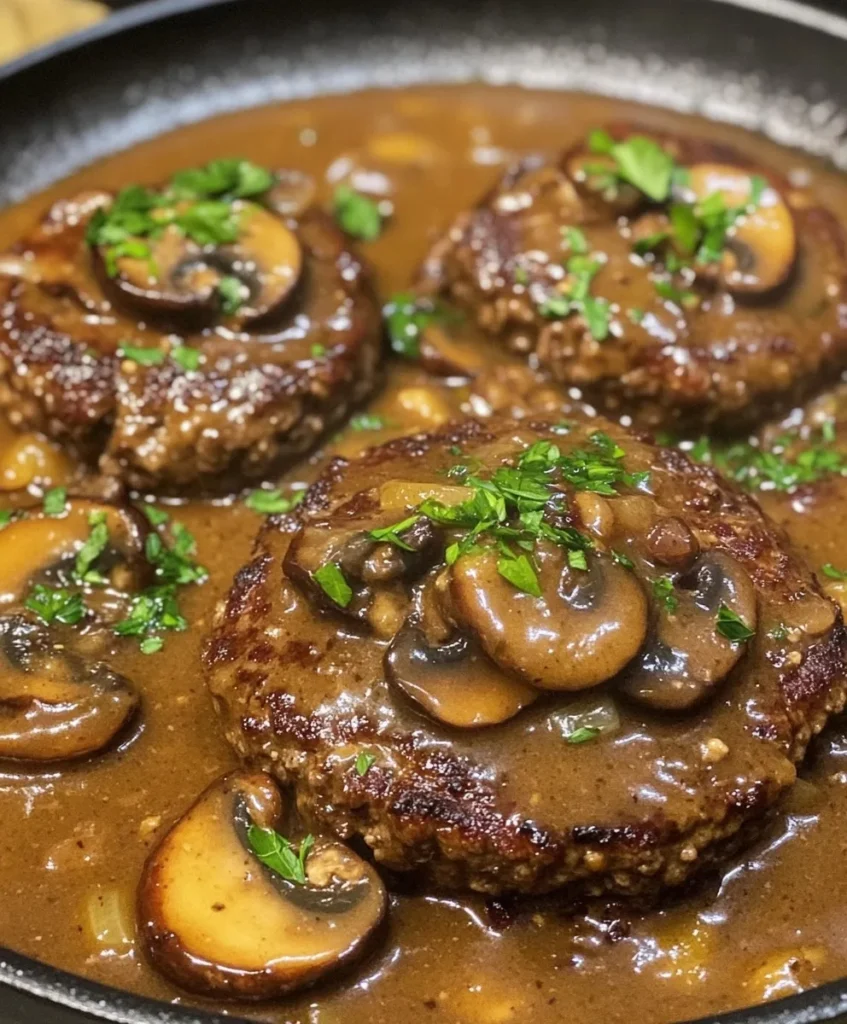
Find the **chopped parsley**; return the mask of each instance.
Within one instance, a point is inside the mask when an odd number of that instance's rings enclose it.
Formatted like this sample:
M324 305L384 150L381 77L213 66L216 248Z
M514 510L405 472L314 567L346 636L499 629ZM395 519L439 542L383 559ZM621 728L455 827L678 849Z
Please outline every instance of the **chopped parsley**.
M314 343L310 349L310 356L315 359L324 357L327 351L325 345L318 343Z
M155 527L162 525L168 521L170 517L166 511L156 506L149 502L146 502L141 505L141 510L151 525Z
M133 185L121 190L110 204L95 211L88 224L86 238L88 245L101 249L107 273L114 277L119 272L118 261L125 257L148 261L150 275L155 278L158 270L152 257L151 243L159 238L166 229L173 228L201 246L228 244L236 241L240 232L240 218L233 205L234 201L257 197L273 186L275 180L271 172L246 160L225 159L213 161L204 166L178 172L164 189L158 190Z
M53 587L42 584L34 584L24 604L27 609L33 612L46 624L60 623L66 625L76 625L86 616L87 612L82 595L61 587Z
M225 275L218 280L217 291L221 301L221 308L225 315L235 315L249 296L249 289L238 277L231 275Z
M369 413L361 413L352 417L349 422L349 429L355 432L377 431L384 429L387 425L385 418L377 414Z
M615 563L620 565L625 568L631 570L635 567L632 559L626 554L613 549L611 552L612 557Z
M407 292L394 294L383 308L383 316L391 348L396 355L411 360L417 359L420 354L420 342L423 333L430 324L452 322L457 315L433 299Z
M517 555L507 555L499 559L497 563L497 572L517 589L539 599L542 595L541 589L535 569L526 554L522 553ZM580 552L581 553L584 559L584 552Z
M334 563L327 563L319 568L312 574L315 581L334 604L346 608L352 599L353 592L339 566Z
M315 842L314 838L311 834L304 838L296 850L293 844L274 830L251 824L247 831L248 842L252 851L264 866L273 871L287 881L300 885L305 885L307 880L305 868L307 858Z
M821 567L821 572L828 578L841 581L847 579L847 571L841 570L836 567L831 563L827 563Z
M573 226L562 228L563 240L574 255L583 255L589 253L589 245L586 237L584 233L580 228Z
M285 496L280 489L260 489L250 491L245 500L245 505L252 510L263 515L286 514L296 507L305 497L305 491L301 490Z
M721 604L716 620L716 629L719 634L734 643L746 641L755 635L755 631L746 624L736 612L729 608L726 604Z
M400 535L405 531L412 527L421 517L417 514L409 517L389 527L379 528L369 531L369 538L382 543L390 543L403 550L410 551L414 550Z
M567 277L559 292L546 296L537 307L542 316L553 319L563 319L575 313L581 313L592 337L599 342L604 341L609 335L611 317L609 304L606 299L596 297L590 294L592 282L603 266L602 262L582 254L572 256L566 263Z
M101 586L106 582L102 574L93 566L108 547L109 535L105 513L98 511L92 513L89 519L90 530L89 535L76 555L74 570L74 578L80 583Z
M662 576L655 578L652 582L652 592L654 596L665 608L670 614L674 614L678 607L679 601L674 591L674 583L670 576Z
M43 510L45 515L52 517L60 516L64 513L67 503L67 490L63 487L57 487L49 490L44 494L43 501Z
M13 510L7 509L2 509L0 512L0 529L4 528L10 524L14 518L15 514Z
M596 130L590 133L588 141L590 152L611 157L615 162L614 175L619 179L635 187L653 201L658 203L665 202L669 197L676 167L673 157L655 141L643 136L633 135L618 143L607 132Z
M566 737L568 744L577 745L594 740L601 734L601 729L593 726L583 726L576 729Z
M382 232L383 218L378 205L374 200L358 192L348 185L342 184L335 189L333 200L335 217L340 227L349 235L360 240L369 241L376 240Z
M800 486L813 483L828 476L847 475L847 457L832 445L834 430L831 423L824 423L819 433L803 439L799 434L788 432L775 439L767 448L750 442L741 442L723 446L715 445L706 437L702 437L689 448L689 454L695 460L712 465L726 476L750 490L762 490L791 491ZM794 445L802 445L799 451L793 451Z
M151 636L142 640L139 646L141 653L147 655L157 653L164 647L164 639L159 636Z
M148 347L143 347L135 346L127 342L122 342L120 346L120 355L125 359L130 360L142 366L155 366L163 364L167 355L163 349Z
M362 751L357 756L355 764L355 770L360 777L365 776L376 761L375 755Z
M193 372L198 369L202 358L201 353L198 349L185 345L181 345L171 349L170 354L172 360L186 372Z

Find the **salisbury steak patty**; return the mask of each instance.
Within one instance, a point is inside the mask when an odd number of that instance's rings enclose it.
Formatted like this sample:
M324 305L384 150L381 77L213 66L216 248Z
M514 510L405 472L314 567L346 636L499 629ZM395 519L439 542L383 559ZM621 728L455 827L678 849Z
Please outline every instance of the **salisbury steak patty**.
M210 682L230 740L242 757L294 784L302 811L346 838L359 834L386 866L426 871L437 883L486 891L542 892L569 885L579 892L652 893L679 884L747 841L780 795L792 784L809 739L845 701L844 631L839 614L754 502L708 470L604 420L465 421L443 432L392 441L353 461L337 460L309 492L298 516L270 522L220 610L207 654Z
M242 161L222 161L176 177L161 191L132 187L114 196L104 192L86 193L55 204L39 227L0 261L0 405L13 424L37 428L73 447L81 456L134 486L176 490L195 484L214 489L232 488L307 450L328 424L336 423L373 385L381 340L380 315L367 272L329 216L312 204L312 185L291 171L273 176Z
M530 157L511 169L475 209L461 215L432 251L422 270L421 290L449 298L469 310L481 329L515 351L531 354L560 381L579 388L611 414L626 412L647 426L706 423L722 427L757 418L804 395L847 358L844 237L839 225L808 191L794 188L779 174L757 167L733 148L691 139L647 136L628 127L615 127L554 158Z

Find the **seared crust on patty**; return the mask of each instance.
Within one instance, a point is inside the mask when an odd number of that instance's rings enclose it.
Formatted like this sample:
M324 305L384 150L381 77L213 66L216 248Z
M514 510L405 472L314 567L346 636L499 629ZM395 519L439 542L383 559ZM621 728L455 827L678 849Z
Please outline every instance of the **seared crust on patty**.
M532 155L513 166L475 208L461 214L432 248L418 282L423 292L442 296L469 311L481 331L513 351L532 356L560 382L578 388L609 415L627 414L651 429L676 426L733 430L804 398L847 361L847 259L842 228L808 191L797 189L779 175L759 167L733 148L695 139L663 136L628 125L615 125L609 131L619 142L637 134L657 140L700 185L700 200L705 189L725 185L726 207L745 200L734 189L767 184L758 209L762 219L774 218L760 234L761 252L739 244L757 214L739 218L726 237L723 259L736 268L734 275L719 271L720 264L667 249L673 201L690 194L681 184L664 203L655 203L625 184L613 196L588 186L609 187L595 163L603 159L582 146L555 156ZM589 249L583 258L597 259L602 265L590 285L590 297L608 303L608 332L581 311L579 301L564 313L574 276L564 271L573 255L574 227L584 234ZM669 257L689 264L676 270ZM756 265L764 271L756 282Z
M327 214L312 206L284 219L301 247L303 267L298 285L279 311L253 324L225 314L201 330L179 317L145 318L107 279L84 238L92 215L113 201L108 193L87 193L56 204L33 234L0 260L0 406L14 425L37 429L65 443L86 460L134 487L171 491L193 488L230 491L305 453L328 427L336 423L373 388L382 339L380 313L368 271ZM157 365L145 365L119 353L127 343L134 348L158 348L167 354ZM200 354L198 366L189 370L171 356L185 343Z
M791 786L809 740L845 702L845 634L840 615L754 502L708 469L603 421L576 421L565 439L552 419L526 421L466 422L440 433L392 441L351 462L337 460L311 489L298 515L269 521L219 612L206 654L209 682L231 743L242 758L293 784L302 813L346 839L359 836L371 847L378 862L399 870L419 870L437 884L488 892L656 895L719 862L757 833L777 799ZM649 480L606 497L615 525L595 537L587 559L611 571L611 552L626 553L650 610L647 634L639 653L615 676L583 693L547 691L501 724L480 728L455 728L432 716L388 678L384 665L390 643L373 609L355 618L363 592L336 611L291 574L306 533L370 523L388 490L398 485L444 487L446 471L461 457L486 467L541 438L568 449L591 444L598 427L623 451L622 464L629 473L649 472ZM755 595L746 616L756 627L730 671L705 698L676 711L651 707L634 686L663 621L664 605L651 583L656 577L652 524L682 521L696 539L699 563L724 564ZM586 700L616 709L618 725L570 743L563 725L574 712L585 716ZM534 598L515 589L508 598L509 621L534 614ZM590 532L579 495L569 494L573 529ZM687 578L670 570L684 615ZM362 773L356 765L361 754L374 762ZM458 573L462 555L446 573Z

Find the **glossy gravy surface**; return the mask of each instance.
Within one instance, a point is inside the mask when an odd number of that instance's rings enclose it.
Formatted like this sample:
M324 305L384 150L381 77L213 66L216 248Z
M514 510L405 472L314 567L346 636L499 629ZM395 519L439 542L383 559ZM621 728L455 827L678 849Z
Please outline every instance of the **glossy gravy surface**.
M388 936L372 958L338 981L278 1005L231 1010L260 1020L350 1024L423 1020L486 1024L520 1021L616 1022L636 1018L647 1024L684 1020L794 992L847 974L847 879L840 869L847 845L847 731L836 723L816 744L800 785L764 840L723 874L672 906L645 914L618 906L596 907L570 917L543 901L508 918L477 899L394 894ZM0 943L105 983L175 1002L193 1002L150 969L140 948L114 931L95 934L90 909L99 897L131 923L136 882L149 849L210 782L234 766L236 760L222 739L201 673L199 654L217 600L225 593L234 572L246 559L261 518L238 500L211 503L189 502L173 512L197 537L199 560L211 571L208 583L185 592L184 607L191 629L169 637L164 653L145 657L129 642L110 660L114 668L135 681L144 695L143 729L126 748L86 765L40 773L0 770L0 814L6 824L0 844ZM847 187L840 177L799 155L738 130L597 98L485 87L462 87L325 98L233 115L177 132L97 165L0 216L0 247L23 235L52 200L82 188L158 182L177 169L220 156L239 155L270 166L301 168L317 177L324 201L352 166L382 170L390 187L394 213L381 239L363 247L375 267L382 296L406 287L432 236L492 184L510 158L529 150L558 150L604 122L621 118L732 142L766 165L810 176L821 201L847 221ZM406 366L388 365L383 387L368 408L388 421L385 430L343 430L329 447L345 454L468 409L468 394ZM793 495L760 495L816 570L827 561L844 566L843 540L847 534L847 482L833 478ZM288 481L307 481L321 460L317 457L289 473ZM509 359L492 347L484 351L486 363Z

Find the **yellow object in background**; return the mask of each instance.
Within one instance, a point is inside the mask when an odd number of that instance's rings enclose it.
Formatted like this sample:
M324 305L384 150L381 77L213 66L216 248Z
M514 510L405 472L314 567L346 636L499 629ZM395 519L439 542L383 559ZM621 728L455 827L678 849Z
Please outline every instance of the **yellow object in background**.
M39 46L63 35L80 29L99 20L107 15L108 11L105 5L95 0L0 0L0 63L7 61L34 47Z

